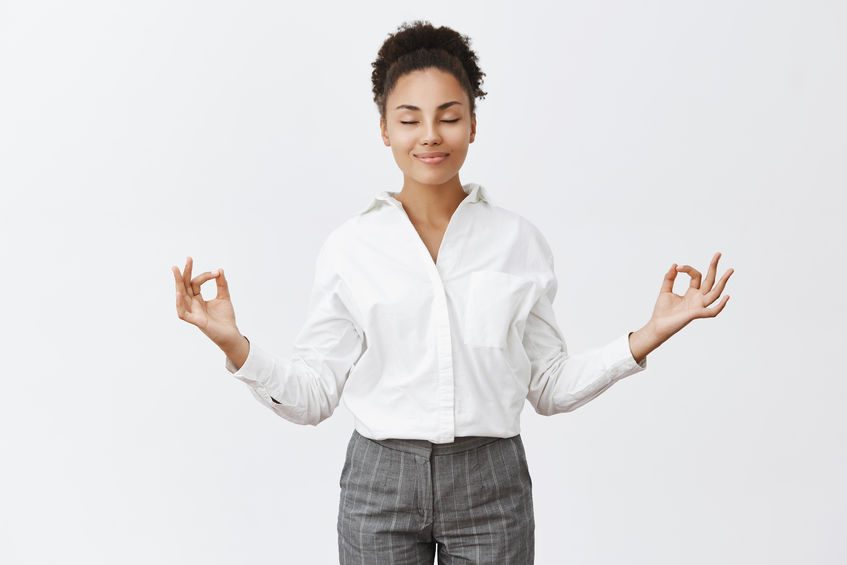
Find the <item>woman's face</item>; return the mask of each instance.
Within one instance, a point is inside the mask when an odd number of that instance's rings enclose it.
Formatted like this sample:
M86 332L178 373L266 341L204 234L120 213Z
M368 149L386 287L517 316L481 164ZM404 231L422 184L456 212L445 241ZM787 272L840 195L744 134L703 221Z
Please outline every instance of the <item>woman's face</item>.
M385 145L391 147L395 161L402 171L406 182L410 180L427 185L442 185L456 178L467 154L469 144L475 139L476 117L470 114L468 95L453 74L434 68L429 68L408 73L398 79L386 102L385 119L380 118L380 127ZM426 161L425 154L435 153L447 156Z

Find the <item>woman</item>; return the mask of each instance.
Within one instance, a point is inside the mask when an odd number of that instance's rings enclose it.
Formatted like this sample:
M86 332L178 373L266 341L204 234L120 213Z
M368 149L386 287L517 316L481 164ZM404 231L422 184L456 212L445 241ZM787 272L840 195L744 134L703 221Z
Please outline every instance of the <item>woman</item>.
M340 563L432 563L438 550L439 563L532 563L534 559L534 521L531 481L520 433L520 413L527 399L539 414L550 415L576 409L625 377L646 369L646 355L695 318L714 317L725 307L728 295L712 309L705 308L720 296L732 269L716 285L717 253L704 280L694 267L673 265L665 275L652 317L645 326L591 351L569 356L551 306L557 289L552 250L539 230L528 220L495 204L481 184L459 182L459 172L476 132L475 98L487 94L479 88L483 76L469 40L452 29L418 21L402 25L381 46L372 73L374 99L379 109L381 133L404 177L400 192L385 191L328 235L318 255L308 317L296 339L293 357L279 360L239 333L222 268L191 278L191 257L182 275L174 265L178 317L201 328L226 354L226 369L249 386L256 398L282 417L294 423L316 425L331 415L342 398L356 421L339 483L338 540ZM671 292L677 271L688 272L692 283L683 298ZM212 278L217 280L218 297L204 302L199 287Z

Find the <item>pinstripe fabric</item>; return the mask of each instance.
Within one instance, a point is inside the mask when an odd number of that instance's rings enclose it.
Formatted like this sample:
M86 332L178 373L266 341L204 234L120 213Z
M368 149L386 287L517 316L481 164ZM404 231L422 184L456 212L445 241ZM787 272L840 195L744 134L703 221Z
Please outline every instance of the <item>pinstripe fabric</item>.
M437 444L424 440L390 439L373 441L354 430L348 444L346 458L339 481L340 493L337 527L340 565L432 565L437 551L438 565L468 564L528 565L534 563L534 516L532 500L532 485L521 435L505 438L472 436L456 438L452 443Z

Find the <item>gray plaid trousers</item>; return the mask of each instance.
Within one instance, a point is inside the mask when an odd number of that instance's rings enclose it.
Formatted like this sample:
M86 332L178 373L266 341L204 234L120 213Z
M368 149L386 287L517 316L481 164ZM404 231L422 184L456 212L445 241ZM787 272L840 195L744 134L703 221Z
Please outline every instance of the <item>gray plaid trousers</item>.
M340 495L337 528L340 565L432 565L437 551L438 565L467 564L530 565L534 563L534 514L532 498L532 485L521 435L506 438L476 436L460 437L450 444L435 444L428 441L403 439L371 440L354 430L347 448L346 458L339 481Z

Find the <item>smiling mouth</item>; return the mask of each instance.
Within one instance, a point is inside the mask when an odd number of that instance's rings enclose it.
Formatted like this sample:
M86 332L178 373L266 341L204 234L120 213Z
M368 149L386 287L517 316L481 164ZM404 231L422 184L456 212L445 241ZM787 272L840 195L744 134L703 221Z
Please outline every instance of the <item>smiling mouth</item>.
M440 155L429 156L417 155L415 156L417 159L426 164L434 164L432 165L438 164L444 161L450 154L442 154Z

